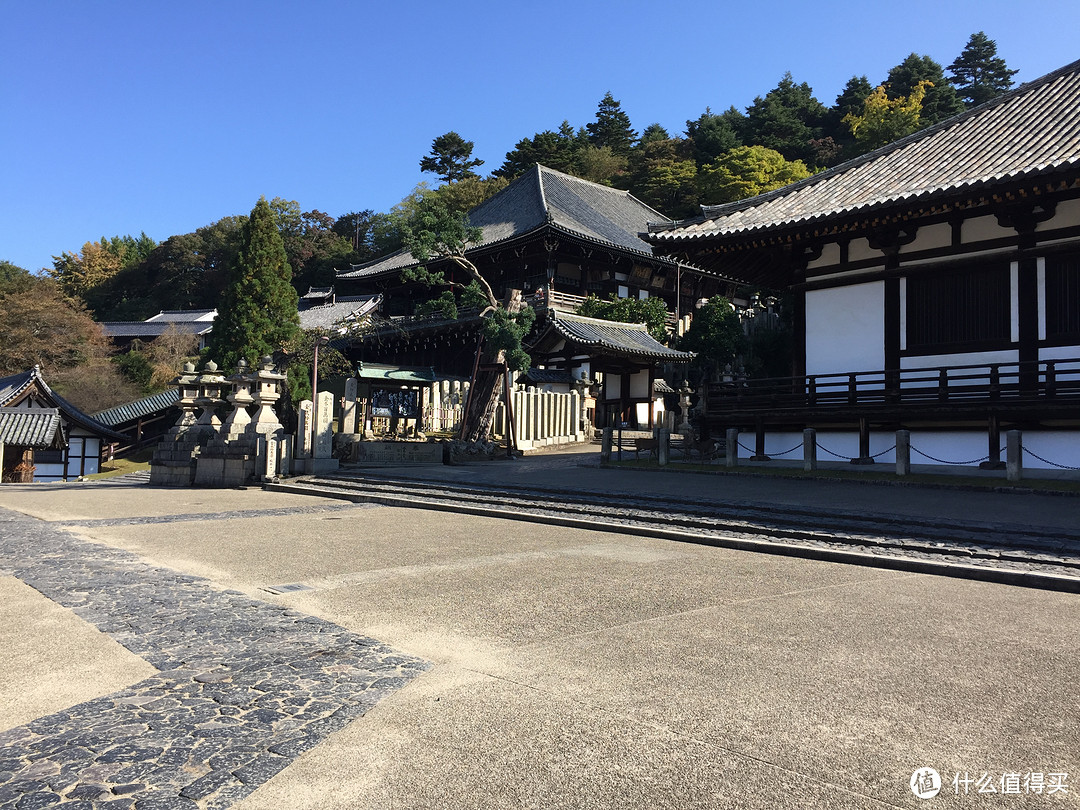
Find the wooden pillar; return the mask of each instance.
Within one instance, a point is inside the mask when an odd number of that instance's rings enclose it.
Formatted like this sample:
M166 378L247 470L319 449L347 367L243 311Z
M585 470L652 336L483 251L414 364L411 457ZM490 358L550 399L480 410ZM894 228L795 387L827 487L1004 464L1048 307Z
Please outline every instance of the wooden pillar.
M755 453L751 460L756 461L769 461L770 457L765 454L766 432L763 418L758 417L755 421Z
M874 464L874 460L871 456L870 451L870 429L869 420L865 417L859 417L859 456L851 461L851 464L864 465Z

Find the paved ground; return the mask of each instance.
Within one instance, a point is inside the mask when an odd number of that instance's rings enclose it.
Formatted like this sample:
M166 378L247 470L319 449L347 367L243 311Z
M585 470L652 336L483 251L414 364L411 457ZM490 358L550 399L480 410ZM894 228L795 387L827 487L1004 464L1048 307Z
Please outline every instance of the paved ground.
M256 810L314 808L1080 807L1080 597L1063 594L444 513L362 506L254 491L165 491L142 486L37 486L0 488L2 538L0 639L10 652L0 684L0 744L23 746L19 763L0 753L0 782L13 783L31 755L28 738L88 720L123 728L130 696L157 678L155 697L216 695L219 718L223 688L257 677L283 699L300 690L328 688L337 704L299 718L243 706L244 742L202 769L188 751L187 775L213 790L187 804ZM901 514L934 512L1054 526L1076 514L1077 500L830 485L803 490L803 498ZM587 470L544 457L498 466L438 470L445 476L588 482L598 490L634 487L751 501L800 497L786 482ZM168 777L167 751L182 751L198 710L180 702L147 707L151 772ZM325 668L314 678L289 680L278 665L368 638L380 641L376 659ZM947 782L936 800L919 801L908 786L913 771L934 766ZM29 773L46 788L21 794L22 806L0 791L0 805L27 810L59 775L49 764ZM297 736L295 727L334 715L337 720L309 730L302 745L264 752ZM394 682L357 681L379 664L393 668ZM182 807L157 790L135 807ZM1000 792L978 794L980 783L951 785L957 772ZM30 720L77 705L59 721ZM227 676L194 681L190 669ZM374 687L381 701L365 700L363 686ZM229 758L262 751L239 765Z

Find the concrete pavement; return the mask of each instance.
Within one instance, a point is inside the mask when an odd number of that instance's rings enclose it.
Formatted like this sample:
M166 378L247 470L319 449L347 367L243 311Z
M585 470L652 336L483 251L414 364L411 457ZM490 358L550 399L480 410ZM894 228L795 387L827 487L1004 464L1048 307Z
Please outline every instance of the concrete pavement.
M242 809L347 808L1062 807L1080 807L1080 702L1080 600L1077 596L506 521L247 491L169 490L71 485L0 488L0 506L65 525L81 537L272 604L286 605L430 662L433 667L301 756L235 806ZM597 489L640 486L687 495L688 487L745 500L797 498L782 483L577 469L540 456L538 464L439 469L439 474L567 484L576 475ZM914 507L990 519L1061 521L1074 498L979 498L940 490L915 503L885 503L892 514ZM21 638L16 666L82 682L80 646L26 644L34 630L32 610L11 616L5 609L2 638ZM1016 794L956 793L951 780L958 772L998 780L1009 774L1070 773L1068 792ZM72 637L95 638L119 683L142 676L130 653L70 615ZM851 508L880 508L891 487L833 488L828 484L811 497ZM908 787L911 774L924 766L936 767L947 783L936 799L921 802ZM27 715L2 702L0 729L24 723ZM265 588L286 584L309 588L275 595ZM111 687L84 685L86 698ZM0 579L7 593L25 586Z

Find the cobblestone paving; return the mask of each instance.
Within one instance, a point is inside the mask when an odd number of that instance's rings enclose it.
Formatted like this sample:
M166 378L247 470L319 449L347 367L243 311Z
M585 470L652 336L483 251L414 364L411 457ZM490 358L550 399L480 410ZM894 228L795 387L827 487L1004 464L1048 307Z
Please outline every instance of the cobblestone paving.
M427 668L426 663L325 621L250 598L240 592L215 590L205 580L144 563L128 552L85 542L50 524L0 508L0 567L75 613L160 670L155 676L116 692L0 733L0 810L35 810L52 806L69 810L174 810L228 807L288 765L293 759L367 711L376 702Z

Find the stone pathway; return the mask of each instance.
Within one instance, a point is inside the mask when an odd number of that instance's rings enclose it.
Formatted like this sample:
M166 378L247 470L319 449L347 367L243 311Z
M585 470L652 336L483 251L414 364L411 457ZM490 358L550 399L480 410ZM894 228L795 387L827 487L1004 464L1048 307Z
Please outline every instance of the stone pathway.
M376 702L426 669L428 664L325 621L250 598L240 592L215 590L206 580L147 564L128 552L83 541L53 525L0 508L0 567L98 628L161 671L157 675L119 691L0 733L0 810L35 810L52 806L69 810L173 810L228 807L288 765L293 759L367 711Z

